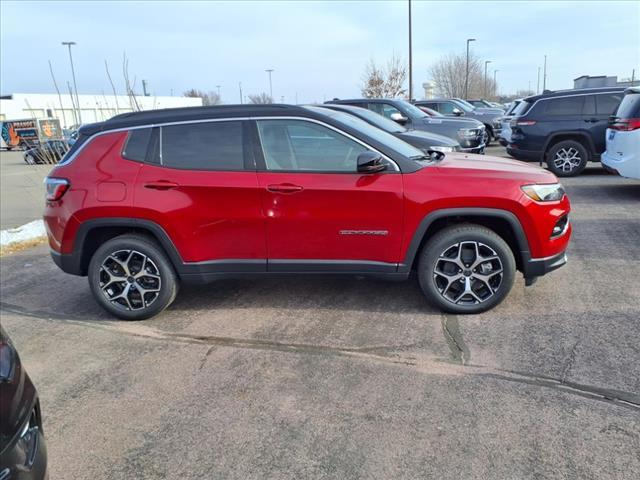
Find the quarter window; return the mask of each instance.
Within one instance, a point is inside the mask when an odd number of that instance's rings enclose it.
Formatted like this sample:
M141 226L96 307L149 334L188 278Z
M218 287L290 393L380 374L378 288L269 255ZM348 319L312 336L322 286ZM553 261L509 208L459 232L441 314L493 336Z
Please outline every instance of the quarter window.
M145 128L141 129L130 130L128 138L122 153L123 157L130 160L141 161L145 161L150 138L151 138L151 128Z
M220 121L166 126L161 128L161 161L164 166L181 169L238 171L244 169L242 122L238 121Z
M616 93L602 94L596 95L596 106L598 114L603 115L610 115L614 114L624 95L624 93Z
M257 123L267 170L274 171L307 171L330 172L357 172L357 156L367 150L362 145L329 128L311 122L295 120L264 120Z

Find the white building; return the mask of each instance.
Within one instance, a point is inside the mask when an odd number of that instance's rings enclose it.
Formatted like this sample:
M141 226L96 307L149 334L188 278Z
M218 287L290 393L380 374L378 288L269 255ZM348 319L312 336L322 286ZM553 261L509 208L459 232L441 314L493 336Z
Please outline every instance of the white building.
M63 94L59 97L55 94L14 93L16 94L0 96L0 120L24 119L29 118L58 118L62 126L67 127L74 125L103 121L119 113L124 113L134 111L131 99L125 95L78 95L81 121L77 117L77 112L69 94ZM141 110L196 106L202 106L202 98L196 98L173 96L135 96L136 101Z

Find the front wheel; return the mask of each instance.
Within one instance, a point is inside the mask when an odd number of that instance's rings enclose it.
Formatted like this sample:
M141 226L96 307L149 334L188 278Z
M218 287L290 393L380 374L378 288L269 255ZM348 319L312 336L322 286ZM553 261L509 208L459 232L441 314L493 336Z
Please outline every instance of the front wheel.
M447 312L461 314L472 314L488 310L496 306L507 296L514 282L516 266L512 251L505 241L493 231L485 227L471 224L465 224L446 228L433 236L422 249L418 264L418 276L420 285L428 301L434 306Z
M552 146L547 155L547 164L549 169L558 177L569 177L579 175L586 167L588 159L588 153L585 147L579 142L572 140L564 140Z
M161 312L173 302L178 290L178 280L172 265L163 251L152 239L139 235L123 235L105 242L94 254L89 265L88 277L91 290L98 304L114 316L126 320L140 320L149 318Z

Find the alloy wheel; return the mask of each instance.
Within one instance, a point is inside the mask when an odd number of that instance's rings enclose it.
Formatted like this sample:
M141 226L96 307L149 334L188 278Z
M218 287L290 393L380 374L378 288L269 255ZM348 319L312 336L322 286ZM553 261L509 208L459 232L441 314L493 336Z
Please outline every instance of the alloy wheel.
M570 172L579 167L582 161L580 153L576 148L572 147L562 148L556 152L555 156L553 161L556 168L564 172Z
M503 267L502 262L495 250L485 244L475 241L466 241L452 244L442 252L435 263L433 274L435 286L442 297L453 304L460 305L474 305L483 303L493 297L501 286L503 277Z
M100 266L99 277L99 287L109 302L120 308L130 311L143 309L150 306L159 296L162 284L160 272L155 263L146 255L135 250L119 250L107 256Z

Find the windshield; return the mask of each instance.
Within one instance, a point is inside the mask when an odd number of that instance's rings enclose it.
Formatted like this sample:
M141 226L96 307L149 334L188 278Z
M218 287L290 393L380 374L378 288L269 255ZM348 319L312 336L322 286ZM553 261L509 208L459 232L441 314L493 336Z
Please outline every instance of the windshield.
M367 109L358 107L351 107L344 110L338 110L332 109L330 110L351 114L389 133L400 133L405 132L408 130L395 122L379 114Z
M387 132L380 129L354 116L349 114L320 107L303 107L316 113L330 117L346 126L355 129L381 143L389 147L407 158L424 157L424 152L401 140Z
M467 112L472 112L475 108L475 107L466 101L461 99L455 99L455 102L459 104L462 109Z

